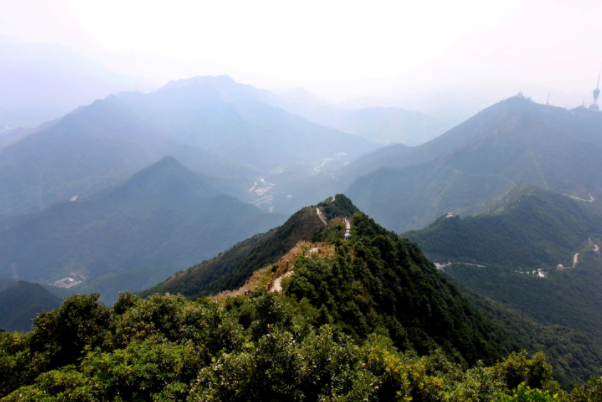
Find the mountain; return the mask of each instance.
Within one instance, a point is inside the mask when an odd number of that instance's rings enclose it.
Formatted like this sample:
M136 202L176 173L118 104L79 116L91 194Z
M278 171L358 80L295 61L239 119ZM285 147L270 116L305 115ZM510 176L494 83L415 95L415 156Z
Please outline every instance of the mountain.
M396 144L370 153L349 164L348 168L354 170L360 168L366 172L372 171L382 167L392 167L399 168L431 161L440 156L458 149L487 134L498 129L498 125L502 124L520 114L526 115L532 120L553 128L554 130L561 131L575 139L602 146L602 116L582 107L572 110L546 105L538 104L522 96L514 96L485 109L469 119L430 141L422 145L411 148L411 153L404 145Z
M141 293L143 295L149 295L156 292L164 293L181 294L193 298L200 296L238 288L257 270L278 260L299 242L308 240L324 225L316 213L316 207L306 207L294 214L281 226L273 229L268 232L256 235L237 244L227 251L212 259L192 267L183 273L172 277L149 290ZM339 204L344 202L342 196L338 196Z
M379 163L394 159L399 167L383 167L365 176L360 177L349 187L348 194L355 203L389 228L400 231L424 227L443 213L470 214L477 212L485 204L519 183L528 183L582 199L587 206L601 211L600 198L602 194L599 184L602 180L602 162L598 156L601 149L595 137L596 129L602 137L602 117L588 111L576 112L535 104L525 99L516 97L495 105L429 143L414 149L402 148L398 158L390 151ZM550 117L542 111L541 115L532 111L548 110ZM582 126L590 127L590 132L580 131ZM370 162L363 168L369 168Z
M443 264L445 273L461 283L542 325L562 325L577 329L587 335L596 343L602 346L602 300L599 295L602 284L602 261L598 246L602 241L602 218L586 209L576 201L559 194L528 185L519 185L486 207L488 213L461 219L457 216L448 218L444 215L426 229L408 232L403 235L417 243L428 257Z
M31 134L15 144L0 150L0 182L2 190L0 194L0 214L13 214L44 209L54 202L74 197L83 198L105 188L121 183L137 171L170 154L197 171L216 176L240 173L243 169L203 149L180 143L165 137L141 118L135 115L116 97L112 96L102 101L96 101L90 106L78 109L58 121L47 129Z
M80 106L119 91L151 88L148 84L135 78L120 75L70 49L61 46L45 44L18 44L0 43L0 114L0 132L6 125L10 128L21 126L31 127L46 121L58 118Z
M283 216L260 212L257 208L229 196L224 195L196 174L180 165L173 157L167 157L132 176L128 181L114 189L82 201L77 199L53 205L42 212L32 214L0 233L0 276L9 276L38 281L55 281L67 277L83 283L73 288L76 292L103 289L103 300L114 300L118 290L138 290L163 279L176 270L213 256L245 238L273 227L283 221Z
M411 146L420 145L444 133L448 127L445 123L423 113L391 107L375 107L355 109L346 109L326 102L302 88L297 88L286 91L277 98L269 101L290 112L299 115L319 124L330 127L352 134L358 135L371 141L383 144L400 143Z
M0 328L9 331L21 331L26 332L31 330L32 324L32 320L40 313L44 311L49 311L59 307L61 303L61 299L51 294L39 284L23 281L18 281L7 288L0 291Z
M27 136L15 143L0 150L0 216L44 209L56 201L87 196L125 180L135 172L165 156L172 155L190 169L206 175L230 179L246 177L243 183L235 185L237 196L265 198L275 186L266 184L257 194L247 190L271 173L277 186L284 178L289 166L303 165L305 175L329 158L352 158L377 147L360 138L318 125L245 95L245 87L227 77L207 77L185 83L171 84L151 94L125 93L100 100L72 112L50 126Z
M100 400L119 398L128 400L189 399L231 401L296 400L441 400L493 400L520 394L543 400L556 400L555 394L568 401L590 400L599 390L599 376L585 382L602 364L602 350L578 332L564 327L540 328L476 294L466 293L445 277L425 258L415 244L386 230L358 210L347 197L339 194L297 214L268 238L255 237L269 249L262 257L251 243L246 252L231 250L223 254L239 255L227 262L216 257L214 266L203 265L208 272L221 264L225 274L237 271L258 286L235 290L236 280L221 284L235 291L189 300L182 296L152 294L145 298L122 293L111 308L99 302L97 294L69 296L57 310L38 315L29 335L0 332L0 395L7 400L63 399ZM236 263L246 258L258 264L262 258L269 265L253 272L242 272L252 265ZM294 246L283 255L278 251L277 242L286 242ZM273 285L275 292L266 292L266 281L280 274ZM194 279L199 266L177 276ZM571 394L564 391L572 382L581 383ZM528 352L544 351L528 357Z
M259 99L270 96L268 92L237 83L227 76L214 77L201 77L169 83L158 91L147 95L123 94L122 99L136 111L172 137L203 148L229 159L270 171L296 163L319 163L337 153L346 153L350 159L377 147L359 137L321 126L272 106ZM301 147L305 152L298 152Z
M299 300L306 298L315 308L326 308L338 324L355 337L366 337L379 326L384 326L397 345L411 344L423 354L439 345L450 351L457 349L469 362L479 358L491 358L501 352L489 337L486 324L457 293L441 280L436 271L412 244L387 231L359 212L346 196L339 194L317 205L305 208L297 212L282 226L262 235L251 238L211 260L190 269L141 294L166 293L180 293L191 298L239 289L259 268L276 264L287 254L295 273L284 293ZM329 267L312 264L313 259L288 254L306 242L334 243L340 216L353 218L352 253L348 245L337 246L335 254L337 258L322 260ZM454 327L453 334L442 335Z
M192 299L202 296L237 297L258 286L261 290L270 280L270 273L294 268L294 272L284 287L284 294L319 309L320 313L305 309L303 314L320 316L319 321L334 323L358 339L373 331L377 322L383 322L396 345L410 344L420 353L426 353L437 345L452 351L460 342L464 358L484 346L492 354L524 349L532 353L544 351L549 362L554 365L556 378L568 389L572 383L582 382L597 372L602 360L602 350L586 336L571 328L557 326L545 327L527 320L505 307L437 273L415 245L384 229L358 210L347 197L339 194L317 205L300 210L282 226L264 234L247 239L219 256L193 267L144 292L140 296L148 297L156 293L178 293ZM474 336L472 348L452 335L441 338L436 337L453 315L457 321L450 326L464 337ZM345 229L341 216L351 220L351 240L343 243ZM465 301L464 295L482 312L478 313ZM307 249L312 247L314 251L307 259ZM468 319L471 323L469 330L464 326ZM405 263L413 267L405 270ZM315 210L321 210L322 219ZM486 338L479 341L480 333Z

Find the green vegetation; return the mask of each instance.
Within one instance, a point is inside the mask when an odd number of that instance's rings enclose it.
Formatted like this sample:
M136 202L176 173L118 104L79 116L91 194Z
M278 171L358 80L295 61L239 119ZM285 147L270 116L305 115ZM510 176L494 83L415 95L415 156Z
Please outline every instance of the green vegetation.
M486 317L494 329L491 335L493 339L498 339L506 349L524 349L531 353L541 352L545 355L546 361L554 367L554 377L564 389L569 389L572 384L584 383L592 376L599 375L602 364L602 349L584 334L574 329L556 325L546 326L521 318L520 314L513 311L488 298L484 297L469 288L453 281L456 286L466 295L472 305Z
M192 302L180 296L153 296L145 300L124 293L110 309L98 302L98 295L76 295L65 300L60 308L40 315L31 333L0 333L0 397L7 401L62 400L86 401L109 400L145 401L274 401L286 399L304 401L334 400L343 401L378 400L422 401L445 400L453 401L544 400L582 401L600 394L602 386L598 377L569 394L561 391L551 376L552 369L540 353L529 360L526 353L513 354L489 367L479 363L469 368L438 348L422 356L406 346L405 351L399 350L384 333L377 331L357 340L345 334L337 324L319 324L322 314L305 299L284 298L261 294L251 298L227 299L225 305L207 301ZM524 398L524 394L551 399Z
M76 292L102 291L103 301L115 301L119 290L140 290L163 280L177 270L213 256L217 253L256 233L266 231L285 220L282 215L263 213L253 206L224 195L218 195L218 191L194 173L180 165L174 158L167 157L136 174L122 186L92 199L58 204L30 217L0 234L0 275L11 276L16 272L21 279L50 282L76 273L86 277L86 282L73 288Z
M385 335L372 334L358 343L329 325L317 326L301 312L310 306L265 294L251 299L229 299L225 305L204 301L196 303L177 296L153 296L146 301L124 293L111 309L97 302L98 295L71 296L59 309L40 315L32 332L27 334L0 333L0 394L6 401L55 400L93 401L98 400L157 401L170 400L230 401L325 400L353 401L366 400L465 400L492 401L505 395L512 396L512 389L522 385L531 393L533 389L559 393L558 386L550 381L551 368L539 354L528 360L526 354L515 354L491 367L478 364L470 369L449 359L441 350L420 358L414 351L400 352ZM584 393L597 390L598 384L584 386Z
M40 312L53 310L60 305L61 300L44 289L41 285L24 281L18 281L7 288L0 291L0 328L9 331L30 331L32 326L32 321Z
M482 264L487 268L455 263L444 268L445 273L460 283L492 299L542 326L562 325L581 331L599 346L602 346L602 303L598 292L602 284L602 259L594 247L602 236L602 219L567 197L531 186L522 185L516 187L485 208L490 214L462 218L441 218L424 230L408 232L404 235L415 241L429 258L442 262L448 261ZM599 364L589 350L572 354L581 362L563 365L578 374L571 375L582 379L599 369ZM553 327L544 330L563 338L583 335L567 334ZM578 264L572 269L574 255L579 251ZM563 264L567 269L558 271L557 264ZM535 343L546 343L545 338Z
M588 238L602 238L602 217L594 214L579 205L568 197L530 185L518 185L486 207L492 214L472 216L461 219L458 215L451 218L441 217L425 229L405 233L402 235L416 242L427 256L435 261L446 260L465 262L477 262L483 265L491 264L525 270L540 268L544 266L555 267L559 264L570 267L572 263L573 255L588 243Z

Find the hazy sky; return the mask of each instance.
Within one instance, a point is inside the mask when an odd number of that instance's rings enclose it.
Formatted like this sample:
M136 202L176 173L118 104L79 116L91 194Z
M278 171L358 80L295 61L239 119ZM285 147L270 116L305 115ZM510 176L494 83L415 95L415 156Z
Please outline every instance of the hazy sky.
M0 41L30 43L43 42L73 47L123 73L140 76L157 83L193 75L226 73L241 81L276 90L301 85L335 102L365 96L392 99L405 99L419 93L424 97L462 90L485 94L493 99L514 94L519 88L541 100L552 90L551 100L577 102L589 100L602 60L602 1L484 1L324 1L226 1L30 0L0 0Z

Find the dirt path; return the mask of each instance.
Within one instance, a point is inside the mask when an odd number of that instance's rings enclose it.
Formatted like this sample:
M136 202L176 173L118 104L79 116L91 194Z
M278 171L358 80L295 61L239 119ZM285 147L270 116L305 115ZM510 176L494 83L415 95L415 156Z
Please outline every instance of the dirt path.
M316 210L318 216L325 226L327 223L327 222L323 216L322 215L319 209L318 207Z
M570 198L581 201L586 202L594 202L595 200L595 199L590 192L589 195L590 199L588 200L583 199L579 197L573 195L569 195L569 199Z
M269 290L272 292L281 292L282 290L282 280L287 277L290 277L294 272L295 271L290 271L275 279L274 283L271 289Z

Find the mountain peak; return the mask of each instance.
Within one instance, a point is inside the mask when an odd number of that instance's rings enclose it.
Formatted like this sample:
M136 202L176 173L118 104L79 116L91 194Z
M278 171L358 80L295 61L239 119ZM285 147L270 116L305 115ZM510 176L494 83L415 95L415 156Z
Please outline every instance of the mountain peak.
M208 197L216 195L220 192L195 173L182 165L172 156L166 156L157 162L145 168L133 176L126 182L112 193L113 196L135 195L142 196L153 196L159 198L171 198L175 196L182 198L186 195L193 195L203 197Z

